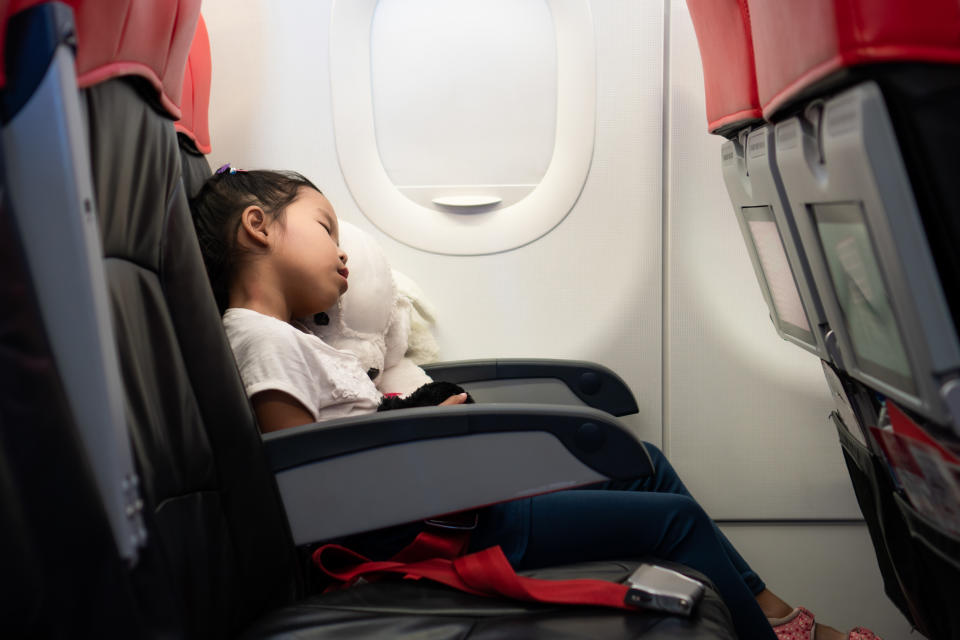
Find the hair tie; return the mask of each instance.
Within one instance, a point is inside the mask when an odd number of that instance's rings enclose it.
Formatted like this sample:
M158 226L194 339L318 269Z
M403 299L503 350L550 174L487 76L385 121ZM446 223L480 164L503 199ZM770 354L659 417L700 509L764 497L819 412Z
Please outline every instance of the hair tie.
M226 163L217 169L215 173L217 175L225 173L234 174L240 171L242 172L243 170L239 170L230 166L230 163Z

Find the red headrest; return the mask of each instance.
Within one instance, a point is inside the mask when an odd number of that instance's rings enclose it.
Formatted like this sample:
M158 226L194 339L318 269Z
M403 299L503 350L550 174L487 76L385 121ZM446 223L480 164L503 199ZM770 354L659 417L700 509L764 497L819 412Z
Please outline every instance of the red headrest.
M186 59L199 14L200 0L63 0L74 10L78 47L76 64L79 87L83 88L122 75L136 75L146 78L157 89L159 100L173 118L180 117L180 103ZM7 0L0 10L5 34L8 16L31 6L40 4L45 0ZM6 82L0 67L0 88Z
M839 68L865 63L899 61L960 63L960 4L955 0L860 0L812 0L773 2L769 0L748 0L753 34L758 92L764 115L768 118L800 91Z
M0 90L6 85L6 65L5 52L7 24L11 16L19 10L17 3L10 0L0 0Z
M175 129L191 138L201 153L208 154L211 150L208 117L211 82L211 54L208 33L202 16L200 16L187 60L182 93L181 107L182 117L175 124Z
M695 28L703 66L708 126L711 133L738 123L761 118L754 67L754 56L751 38L750 17L745 0L687 0L687 5Z

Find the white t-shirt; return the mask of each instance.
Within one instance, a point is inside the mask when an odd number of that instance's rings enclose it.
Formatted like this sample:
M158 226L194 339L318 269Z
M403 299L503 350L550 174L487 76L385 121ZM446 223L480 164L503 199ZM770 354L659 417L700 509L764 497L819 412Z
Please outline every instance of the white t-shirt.
M375 412L382 396L362 367L357 357L350 353L333 348L314 335L276 318L245 308L229 308L223 316L223 324L238 365L247 395L251 397L260 391L275 390L286 393L298 400L312 415L316 422L342 417Z

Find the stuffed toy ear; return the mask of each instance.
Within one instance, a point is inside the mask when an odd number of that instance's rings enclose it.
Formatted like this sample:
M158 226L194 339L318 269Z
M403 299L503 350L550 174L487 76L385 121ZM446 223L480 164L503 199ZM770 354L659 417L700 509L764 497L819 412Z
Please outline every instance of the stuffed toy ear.
M394 269L393 274L400 300L409 303L409 325L406 350L404 355L417 365L438 361L440 349L433 332L433 327L435 323L435 314L432 306L419 286L413 280Z
M379 389L385 393L394 393L406 396L422 386L431 382L431 378L424 372L410 356L410 340L413 336L412 330L414 309L409 299L399 294L394 310L394 317L388 330L385 341L387 348L385 356L385 368L377 384Z
M385 254L372 236L348 222L341 220L339 224L341 247L348 255L349 287L336 306L321 314L300 320L310 331L335 348L354 354L382 392L407 394L431 380L420 368L404 357L407 350L411 324L411 305L407 297L399 295L392 271ZM387 381L390 387L382 386Z

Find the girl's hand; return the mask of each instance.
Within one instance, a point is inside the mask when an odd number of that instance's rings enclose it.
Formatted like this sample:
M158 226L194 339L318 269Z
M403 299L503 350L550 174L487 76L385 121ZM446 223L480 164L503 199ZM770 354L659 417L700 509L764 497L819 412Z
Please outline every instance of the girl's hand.
M467 394L465 393L455 395L451 396L442 402L437 406L442 406L464 404L467 398Z

